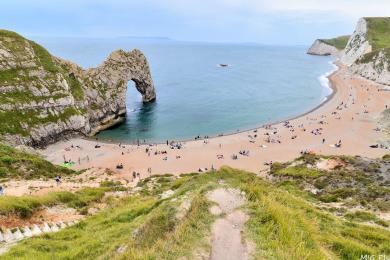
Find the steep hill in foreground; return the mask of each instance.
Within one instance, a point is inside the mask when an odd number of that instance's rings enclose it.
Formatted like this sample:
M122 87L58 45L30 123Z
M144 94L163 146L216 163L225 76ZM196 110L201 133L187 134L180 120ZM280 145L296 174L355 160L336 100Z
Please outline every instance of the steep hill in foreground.
M99 67L85 70L75 64L53 56L48 51L38 44L10 31L0 30L0 138L12 144L23 144L33 146L43 146L69 135L76 134L91 135L122 120L125 113L125 98L128 80L134 80L137 89L143 96L144 102L155 100L155 92L147 61L143 54L137 50L127 52L120 50L113 52Z
M340 53L345 47L346 46L350 36L349 35L347 36L340 36L335 38L329 39L317 39L312 45L309 49L307 53L313 55L320 55L324 56L331 55L336 55Z
M41 205L30 201L55 204L61 203L73 207L83 207L83 214L88 214L88 208L96 201L103 209L97 213L92 213L76 224L55 233L50 233L23 240L3 255L2 259L204 259L224 254L228 254L251 255L256 259L359 259L365 255L388 255L390 251L390 238L389 223L377 216L380 210L389 212L388 179L383 179L382 170L389 166L388 155L380 160L372 160L356 157L319 157L312 155L306 155L290 163L273 165L266 181L253 174L229 168L223 168L216 172L185 174L178 178L171 175L150 177L140 182L137 188L104 195L110 188L98 188L73 194L53 194L43 200L33 196L24 198L6 197L0 198L0 212L4 214L18 212L21 201L32 208L30 215Z

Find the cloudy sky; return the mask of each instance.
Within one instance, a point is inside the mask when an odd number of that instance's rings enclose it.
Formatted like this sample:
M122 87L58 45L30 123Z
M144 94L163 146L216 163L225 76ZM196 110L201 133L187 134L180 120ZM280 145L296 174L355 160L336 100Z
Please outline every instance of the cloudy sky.
M390 16L390 0L126 0L2 0L0 7L0 28L16 31L26 36L76 36L99 37L134 36L152 36L167 37L179 40L221 42L255 42L269 44L309 44L315 37L331 37L351 33L358 18L364 16Z

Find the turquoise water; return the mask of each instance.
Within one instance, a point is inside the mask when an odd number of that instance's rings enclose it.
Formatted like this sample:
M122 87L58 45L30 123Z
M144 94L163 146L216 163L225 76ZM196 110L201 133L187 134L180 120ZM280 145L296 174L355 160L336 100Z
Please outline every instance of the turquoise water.
M157 102L150 104L142 104L140 94L135 90L133 82L129 82L127 97L127 121L117 127L101 132L98 137L122 141L146 140L152 142L168 140L191 139L197 136L225 134L260 126L264 124L293 117L308 111L321 103L330 92L318 78L332 69L329 58L306 55L307 46L269 46L249 44L220 44L183 42L164 40L122 38L118 39L108 39L52 38L50 39L36 39L54 54L76 62L86 68L99 65L111 51L120 48L127 50L138 48L144 52L149 61L153 78L157 92ZM216 65L222 63L230 65L222 69Z

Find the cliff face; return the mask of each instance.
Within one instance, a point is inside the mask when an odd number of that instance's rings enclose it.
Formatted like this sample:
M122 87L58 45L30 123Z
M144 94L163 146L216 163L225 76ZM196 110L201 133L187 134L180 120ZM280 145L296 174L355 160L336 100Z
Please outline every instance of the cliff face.
M310 48L307 53L313 55L319 55L323 56L330 55L338 56L345 47L350 37L349 35L345 35L330 39L319 39L315 40L315 41Z
M372 51L372 47L368 40L367 34L368 30L368 27L367 22L365 18L361 18L358 22L355 30L348 42L343 54L341 58L341 61L345 64L349 65L353 64L356 60L363 56L363 55Z
M339 50L335 47L324 42L318 39L311 45L307 53L311 55L319 55L324 56L331 55L335 55L339 53Z
M344 63L349 66L350 71L381 84L390 85L390 18L382 18L362 18L359 20L355 30L348 43L341 60Z
M349 70L366 78L374 81L381 84L386 85L390 85L390 49L384 49L370 53L367 55L362 57L349 67Z
M66 136L75 134L92 135L123 120L126 112L125 98L128 80L134 81L137 89L142 95L144 102L153 101L156 97L155 91L148 64L144 55L138 50L127 52L120 50L113 52L99 67L85 70L75 64L50 55L43 47L10 31L0 30L0 138L14 144L23 144L33 146L43 146L56 141Z

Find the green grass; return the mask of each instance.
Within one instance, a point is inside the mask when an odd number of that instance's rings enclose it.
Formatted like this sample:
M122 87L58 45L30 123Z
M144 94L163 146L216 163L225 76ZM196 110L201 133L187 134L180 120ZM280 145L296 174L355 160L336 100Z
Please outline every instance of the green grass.
M385 155L381 158L385 161L389 162L390 160L390 154L387 154Z
M63 176L67 176L78 173L70 169L59 166L54 165L40 157L41 156L31 154L0 143L0 179L8 178L17 179L26 179L49 178L53 178L58 175Z
M13 69L1 70L0 73L0 82L14 83L19 81L17 80L20 79L25 78L25 76L20 74L20 70L15 68Z
M378 209L384 211L390 210L390 190L385 180L380 176L381 166L387 158L375 160L366 160L359 157L335 156L326 156L304 155L293 162L281 164L282 163L274 163L271 168L271 175L277 177L276 182L281 183L288 181L292 182L302 190L307 189L311 190L313 186L318 190L312 197L326 203L333 202L340 202L348 206L362 206L368 209ZM334 169L326 171L315 168L315 164L321 159L333 159L344 163Z
M103 188L85 188L74 193L68 192L51 192L46 195L42 196L23 196L19 197L13 196L4 196L0 197L0 215L9 215L13 214L23 218L28 218L36 211L44 206L51 206L61 204L63 204L73 208L78 208L80 209L87 206L92 202L100 200L104 195L104 193L111 189Z
M216 172L197 175L184 175L184 182L165 177L163 181L159 181L157 176L141 183L140 188L148 189L148 183L165 186L161 191L175 186L175 194L169 199L160 199L158 194L133 195L110 204L110 208L88 218L76 225L56 233L47 234L22 241L1 258L6 259L178 259L182 257L192 259L195 252L204 252L207 256L210 251L209 239L211 225L215 218L208 211L210 205L205 196L206 192L219 186L219 180L224 180L224 186L238 188L245 192L248 200L243 209L251 216L246 225L243 235L254 242L256 246L254 254L256 259L359 259L361 254L377 255L390 253L390 232L382 228L360 224L353 219L347 221L317 207L298 192L292 192L288 185L276 186L266 182L253 174L229 168L223 168ZM192 200L191 207L183 219L176 219L176 213L181 202L185 198ZM117 248L122 248L125 253L118 253Z
M0 126L0 134L19 134L23 136L27 136L32 129L37 126L46 124L50 122L55 122L60 121L64 122L72 116L77 115L81 115L85 113L85 111L74 107L66 107L62 112L58 114L54 114L50 113L49 109L45 109L39 110L35 109L12 111L0 111L0 121L3 122ZM47 113L47 117L41 117L39 112L43 112Z
M318 177L322 175L322 172L316 169L300 166L295 166L291 167L288 167L275 172L274 174L278 176L279 175L295 177L306 177L311 178Z
M327 44L335 47L339 50L343 50L346 46L350 37L350 35L345 35L347 36L340 36L335 38L329 39L321 39L319 40Z
M374 214L370 212L364 211L355 211L357 212L348 213L344 215L345 217L346 218L353 221L366 222L370 222L370 221L382 226L387 227L390 225L385 221L381 219L380 219Z
M82 101L84 97L84 92L80 82L73 74L68 75L70 76L65 76L66 81L67 79L68 84L70 87L71 92L74 98L79 101ZM63 73L64 75L67 73ZM62 69L66 70L65 68Z
M357 62L360 63L368 63L376 60L376 62L375 62L374 66L377 71L380 72L384 69L384 61L377 60L378 54L381 52L386 56L387 61L390 60L390 17L368 17L364 19L366 19L368 27L367 35L367 39L372 47L372 51L362 56Z
M369 18L365 18L368 24L368 29L367 36L369 41L373 48L373 50L376 50L382 48L390 47L390 18L388 17L367 17Z
M47 71L54 73L59 72L59 68L57 64L54 63L51 55L47 50L40 45L32 41L29 41L31 46L33 49L38 59L41 66Z

